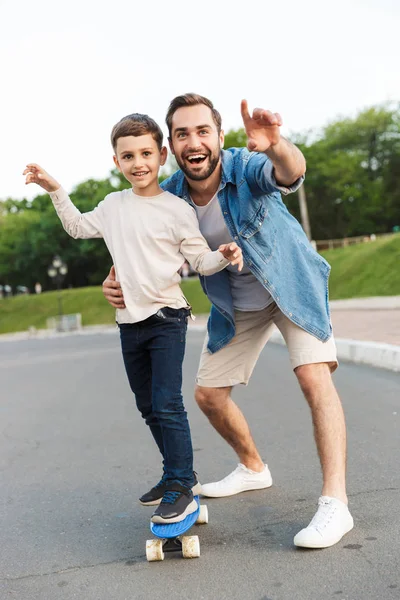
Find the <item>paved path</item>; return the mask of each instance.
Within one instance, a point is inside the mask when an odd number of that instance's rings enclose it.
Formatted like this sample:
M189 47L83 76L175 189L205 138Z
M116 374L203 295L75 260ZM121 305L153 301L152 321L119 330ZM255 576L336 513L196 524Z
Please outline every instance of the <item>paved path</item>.
M365 341L381 342L400 346L400 296L360 298L331 301L332 320L336 337Z
M386 343L400 346L400 309L384 310L337 310L332 308L332 320L334 333L337 338L343 338L364 341L370 341Z
M382 370L343 364L334 376L345 407L349 436L349 498L357 527L333 548L321 551L305 551L292 546L293 535L311 518L320 489L320 474L312 434L309 412L290 369L286 348L272 344L264 350L250 385L237 390L235 398L248 419L257 445L270 466L275 485L268 490L245 493L233 498L207 500L211 522L193 532L200 534L202 557L191 562L169 555L163 563L147 564L144 552L150 510L140 506L136 498L159 478L161 461L135 408L124 374L116 331L109 335L74 336L0 344L0 506L1 530L0 599L10 600L244 600L398 600L400 593L400 522L399 509L400 469L399 423L400 413L400 375ZM192 428L196 467L202 481L218 479L234 468L237 460L228 445L215 433L193 402L193 384L204 332L189 333L185 363L184 392Z
M333 326L335 337L348 339L386 343L400 346L400 310L349 310L332 308L331 313ZM205 327L207 320L207 316L200 315L196 319L195 323L197 327Z
M400 346L400 296L365 298L334 301L330 302L332 319L335 337L339 338L386 343ZM207 317L199 316L196 320L197 325L205 325Z

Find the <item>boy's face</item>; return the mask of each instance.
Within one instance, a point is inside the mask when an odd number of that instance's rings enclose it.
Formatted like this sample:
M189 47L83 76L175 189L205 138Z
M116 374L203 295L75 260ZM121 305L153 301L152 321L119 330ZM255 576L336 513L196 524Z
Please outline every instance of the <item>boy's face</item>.
M167 155L167 151L165 147L160 150L151 134L146 134L138 137L133 136L129 136L118 138L116 145L116 155L114 155L114 162L118 169L131 184L134 192L139 195L144 196L151 196L159 194L158 174L160 166L165 164Z
M220 162L221 150L223 146L224 136L223 132L218 133L217 127L213 119L211 109L203 104L179 108L173 115L171 131L170 148L173 153L180 168L188 179L201 182L211 176Z

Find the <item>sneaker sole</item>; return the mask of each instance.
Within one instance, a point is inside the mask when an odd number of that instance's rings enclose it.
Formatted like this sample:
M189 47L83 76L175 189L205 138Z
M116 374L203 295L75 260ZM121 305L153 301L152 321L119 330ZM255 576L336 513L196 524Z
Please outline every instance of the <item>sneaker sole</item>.
M200 483L201 482L196 482L198 483L194 485L192 489L192 492L194 496L202 494L202 487Z
M257 484L234 491L229 491L217 490L213 491L211 490L207 491L207 483L202 488L202 495L206 497L227 497L239 494L243 492L254 491L262 489L266 489L272 486L273 483L272 480L270 482L261 484Z
M196 500L193 500L187 507L182 514L172 518L166 519L160 516L156 515L151 518L152 523L156 523L167 524L180 522L184 520L187 516L196 511L198 507Z
M160 504L161 500L161 498L159 499L147 502L144 502L139 499L139 503L143 506L154 506Z
M161 498L147 502L144 502L139 499L140 504L143 506L155 506L160 504L162 497ZM199 482L192 488L192 492L194 496L202 493L202 487L200 483Z

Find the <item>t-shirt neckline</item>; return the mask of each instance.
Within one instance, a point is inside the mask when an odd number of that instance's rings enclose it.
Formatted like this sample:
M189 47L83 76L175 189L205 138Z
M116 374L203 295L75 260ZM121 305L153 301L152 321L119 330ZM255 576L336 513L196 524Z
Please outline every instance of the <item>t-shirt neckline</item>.
M166 191L162 190L159 194L152 196L143 196L136 194L133 190L133 188L129 188L130 191L134 198L137 198L141 200L149 200L158 198L164 195Z

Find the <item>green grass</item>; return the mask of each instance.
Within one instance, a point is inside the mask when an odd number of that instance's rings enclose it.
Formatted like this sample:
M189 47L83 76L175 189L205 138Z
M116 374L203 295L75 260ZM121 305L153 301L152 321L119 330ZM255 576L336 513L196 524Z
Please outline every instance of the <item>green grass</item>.
M57 292L46 292L39 295L22 295L0 300L0 334L26 330L32 327L39 329L46 328L46 318L57 316L58 312L58 303ZM106 301L102 293L101 287L88 287L84 288L61 290L63 314L82 313L82 325L112 324L115 322L115 311ZM198 278L192 278L182 284L183 293L192 305L194 314L208 313L210 305L202 291Z
M400 295L400 234L371 242L323 252L324 256L332 266L330 282L330 299L391 295ZM0 333L6 333L26 330L30 327L46 328L46 318L56 316L58 312L57 292L47 292L40 295L18 296L6 299L0 299ZM114 324L115 311L105 301L100 287L89 287L62 291L63 314L81 313L83 325ZM202 291L198 278L192 278L182 283L183 292L193 308L194 314L204 314L209 312L210 304Z
M330 281L330 299L339 299L360 297L400 295L400 234L384 238L379 238L373 242L364 243L337 249L325 251L321 253L332 266Z

